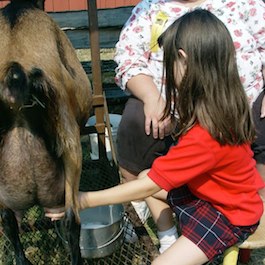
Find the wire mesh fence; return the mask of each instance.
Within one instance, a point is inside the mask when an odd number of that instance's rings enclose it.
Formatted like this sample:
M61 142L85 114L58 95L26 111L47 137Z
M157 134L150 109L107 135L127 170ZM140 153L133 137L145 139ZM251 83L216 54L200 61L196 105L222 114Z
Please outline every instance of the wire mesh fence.
M26 212L22 220L20 237L27 257L33 265L39 265L43 264L50 265L66 265L71 264L70 256L60 221L55 222L51 222L50 219L44 217L44 213L42 207L34 206ZM125 210L124 235L121 245L110 255L100 258L83 258L84 265L150 265L152 261L158 254L158 250L146 229L139 219L132 205L129 203L124 205ZM88 136L84 136L82 140L83 151L83 167L80 185L80 190L84 191L91 190L97 190L117 185L120 181L119 173L115 165L106 158L91 160L90 155L90 145ZM0 265L15 265L13 247L5 235L0 224ZM252 252L248 265L264 265L265 259L264 249L259 249ZM150 226L155 232L152 222Z
M26 212L21 222L20 235L21 240L25 253L27 257L33 265L50 264L59 265L64 265L71 264L67 243L64 238L64 234L62 230L60 221L53 222L44 216L44 212L42 208L38 206L34 206ZM99 258L83 258L84 264L95 265L120 265L124 264L129 265L146 265L151 264L152 259L157 255L157 249L153 244L148 233L140 221L131 204L125 204L124 236L121 246L113 253L105 257ZM108 159L104 157L96 160L91 160L89 149L90 148L88 135L82 138L83 154L83 168L80 183L80 191L97 190L110 187L116 185L120 182L120 178L118 170L115 164L111 163ZM3 231L2 226L0 226L0 265L11 265L15 264L13 248ZM137 239L135 242L135 235Z

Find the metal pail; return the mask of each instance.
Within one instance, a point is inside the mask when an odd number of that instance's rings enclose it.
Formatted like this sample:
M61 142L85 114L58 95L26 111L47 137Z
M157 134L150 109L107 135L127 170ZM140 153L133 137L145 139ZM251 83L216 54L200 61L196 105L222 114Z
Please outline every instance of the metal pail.
M80 244L81 254L83 258L99 258L107 256L111 254L115 251L121 246L123 242L124 232L124 210L123 205L119 204L117 205L100 206L98 207L90 208L80 211L81 227L80 240Z

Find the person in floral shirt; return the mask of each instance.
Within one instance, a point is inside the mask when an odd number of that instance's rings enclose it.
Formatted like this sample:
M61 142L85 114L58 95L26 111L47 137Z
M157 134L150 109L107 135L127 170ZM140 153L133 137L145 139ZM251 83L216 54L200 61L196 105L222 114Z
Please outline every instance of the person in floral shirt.
M265 73L265 3L261 0L142 0L133 10L131 15L121 32L119 41L116 45L116 53L114 58L118 65L116 69L116 82L119 87L131 95L125 107L117 136L118 157L121 170L125 182L135 179L142 170L150 168L155 158L166 153L172 142L170 135L175 128L171 121L171 117L161 120L164 112L165 102L163 72L163 50L157 45L157 38L177 19L188 12L197 8L206 9L218 17L227 27L232 37L236 51L236 56L239 74L250 105L253 109L254 118L258 138L253 145L253 149L257 163L257 167L265 181L265 118L265 100L263 96ZM158 236L161 244L160 253L168 248L177 238L176 230L171 217L172 213L167 204L160 201L153 197L148 197L146 201L151 211L158 228Z

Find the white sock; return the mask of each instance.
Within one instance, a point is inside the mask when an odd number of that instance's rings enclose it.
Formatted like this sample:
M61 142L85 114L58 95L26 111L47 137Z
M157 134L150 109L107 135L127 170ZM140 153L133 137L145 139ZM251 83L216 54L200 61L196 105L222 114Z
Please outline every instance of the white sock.
M173 227L165 231L158 231L157 233L160 244L159 252L162 253L167 249L176 241L178 237L177 230L175 226L173 226Z

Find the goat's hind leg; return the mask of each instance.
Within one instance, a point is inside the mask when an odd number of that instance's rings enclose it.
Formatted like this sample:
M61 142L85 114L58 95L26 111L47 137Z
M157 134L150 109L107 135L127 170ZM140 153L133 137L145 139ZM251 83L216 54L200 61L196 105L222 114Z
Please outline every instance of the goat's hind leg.
M82 259L79 245L80 233L80 224L77 223L75 215L72 209L70 208L66 210L65 216L63 221L65 229L67 241L71 256L71 264L74 265L82 265L83 263Z
M2 209L0 210L1 216L3 229L5 234L10 241L14 248L16 263L16 265L32 265L28 259L26 257L19 236L19 230L17 220L13 211L9 209Z

